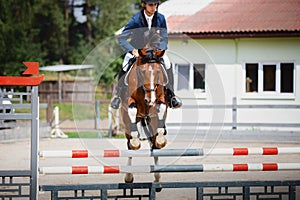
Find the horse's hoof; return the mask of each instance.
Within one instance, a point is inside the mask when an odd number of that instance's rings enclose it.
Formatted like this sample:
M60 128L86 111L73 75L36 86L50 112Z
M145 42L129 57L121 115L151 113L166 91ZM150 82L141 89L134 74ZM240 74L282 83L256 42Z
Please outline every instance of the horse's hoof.
M139 150L141 148L141 144L140 141L134 141L130 140L129 146L130 144L130 149L135 150Z
M127 176L126 174L125 180L124 178L125 183L133 183L134 179L133 175L129 175Z
M139 150L141 146L140 145L136 147L131 145L130 144L131 150Z
M130 149L135 150L136 150L140 149L141 145L140 140L137 138L133 138L132 140L131 138L129 145L130 145Z
M133 183L134 179L133 177L131 180L127 180L125 177L125 183Z
M155 143L157 148L160 149L166 146L167 142L167 140L164 136L163 134L164 133L160 134L157 135Z

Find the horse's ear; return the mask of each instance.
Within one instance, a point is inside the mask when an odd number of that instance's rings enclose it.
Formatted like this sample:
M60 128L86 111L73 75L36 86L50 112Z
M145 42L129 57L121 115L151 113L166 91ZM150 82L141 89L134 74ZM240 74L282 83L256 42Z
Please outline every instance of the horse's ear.
M166 50L156 50L154 54L158 57L162 57L164 55L165 51Z

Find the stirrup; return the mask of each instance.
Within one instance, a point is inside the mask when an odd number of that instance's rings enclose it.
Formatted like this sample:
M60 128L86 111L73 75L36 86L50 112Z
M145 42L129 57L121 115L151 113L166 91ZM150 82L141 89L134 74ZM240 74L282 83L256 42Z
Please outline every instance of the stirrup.
M170 107L174 109L179 108L182 106L182 101L178 98L180 97L176 98L178 97L174 95L172 98L171 96L170 103L171 106ZM178 102L178 105L177 106L173 105L173 99L176 99L174 100Z
M111 104L110 104L113 109L118 109L122 100L120 97L117 96L115 97L114 98L111 102Z

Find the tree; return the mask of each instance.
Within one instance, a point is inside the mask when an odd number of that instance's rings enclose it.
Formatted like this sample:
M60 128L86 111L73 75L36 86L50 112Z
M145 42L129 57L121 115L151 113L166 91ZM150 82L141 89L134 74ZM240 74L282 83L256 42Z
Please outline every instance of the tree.
M86 38L86 43L80 44L86 46L88 46L89 43L93 50L85 60L86 64L93 64L95 67L94 76L95 74L96 79L101 75L101 82L111 83L114 79L113 77L117 70L121 67L122 59L120 56L122 54L121 49L116 40L115 35L116 31L123 27L133 13L132 12L132 6L135 1L129 0L109 0L111 1L103 0L87 0L84 9L84 13L87 17L87 20L84 24L85 29L81 29L86 35L81 37ZM81 47L76 50L83 50L82 46ZM90 56L93 55L93 58Z
M93 33L96 41L102 40L103 38L110 37L114 36L115 32L124 26L132 14L132 8L131 10L132 1L128 0L124 0L121 2L118 0L112 0L108 1L104 0L99 0L101 1L95 1L96 4L95 4L97 8L99 8L98 12L98 16L94 22L93 23L93 29L94 29Z
M35 11L34 18L32 22L32 27L38 30L38 36L32 41L41 45L41 50L44 54L43 58L44 62L49 64L54 63L66 63L67 59L66 52L66 46L65 27L64 10L63 8L64 4L61 4L59 0L50 1L46 0L40 0L40 3L35 6Z
M0 7L0 54L1 66L0 75L19 75L25 67L21 65L23 61L41 61L41 54L39 50L40 47L38 43L32 42L32 39L36 37L38 30L32 29L31 24L34 12L33 9L34 0L25 0L19 1L15 0L9 1L1 0Z
M65 55L64 36L64 17L58 0L52 1L50 2L46 0L13 0L9 1L1 0L0 9L0 54L1 66L0 75L19 75L22 70L26 68L22 66L22 61L39 61L41 65L48 64L57 63L61 60L63 60Z
M84 61L91 51L103 43L103 45L98 52L102 60L97 60L96 65L111 65L106 72L96 71L96 75L103 74L103 81L108 82L113 81L113 76L120 66L122 62L122 53L118 46L115 36L115 32L122 28L136 10L134 10L134 4L140 4L140 0L58 0L0 0L0 56L1 64L0 75L19 75L24 68L22 64L23 61L39 61L41 66L46 65L51 65L59 63L70 64L80 64ZM87 19L84 23L76 21L74 9L82 7ZM96 66L97 71L100 68Z

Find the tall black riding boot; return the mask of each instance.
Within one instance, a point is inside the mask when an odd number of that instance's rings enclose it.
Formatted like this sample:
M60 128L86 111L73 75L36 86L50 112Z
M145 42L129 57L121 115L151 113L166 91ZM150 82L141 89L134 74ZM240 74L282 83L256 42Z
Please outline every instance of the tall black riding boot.
M123 97L122 93L125 92L122 90L124 90L126 86L125 87L124 80L126 72L121 69L119 72L118 79L118 83L116 89L116 96L114 98L111 102L111 107L114 109L118 109L120 104L122 100L121 98Z
M168 69L166 69L169 81L167 85L166 86L167 94L167 98L169 105L170 108L178 108L182 106L182 101L177 97L176 96L174 93L174 83L173 72L172 67Z

